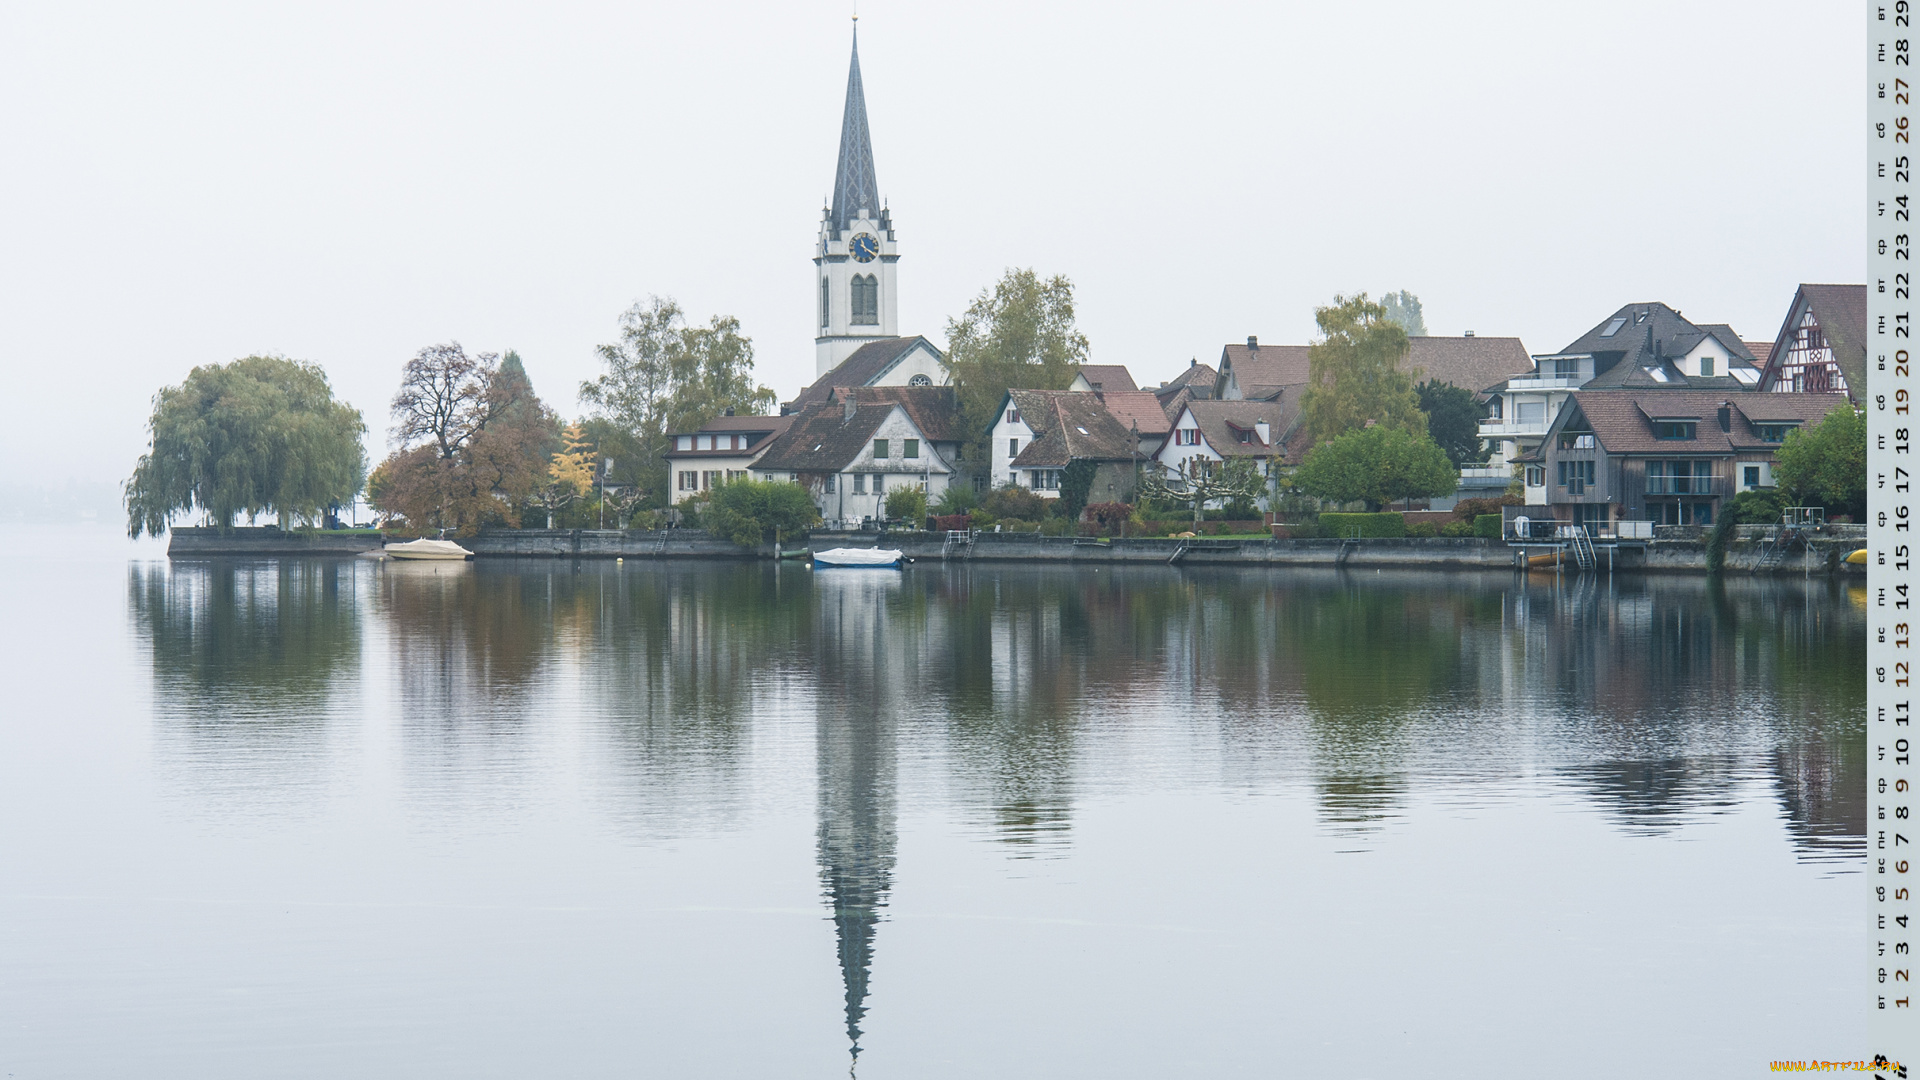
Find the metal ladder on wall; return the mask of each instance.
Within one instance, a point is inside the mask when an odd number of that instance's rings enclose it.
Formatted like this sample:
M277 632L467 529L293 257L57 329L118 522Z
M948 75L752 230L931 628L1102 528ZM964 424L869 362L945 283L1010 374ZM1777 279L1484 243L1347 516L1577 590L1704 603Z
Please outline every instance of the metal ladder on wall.
M658 558L663 555L669 534L668 530L662 529L659 532L659 537L654 549L654 557Z
M1569 528L1570 546L1579 567L1583 570L1594 570L1597 565L1597 557L1594 546L1585 526L1575 525Z
M972 530L947 530L941 554L942 561L951 559L956 550L961 551L963 558L970 556L972 545Z
M1335 560L1335 566L1344 565L1352 553L1358 550L1360 543L1360 530L1356 527L1350 535L1344 538Z
M1757 569L1775 569L1784 563L1796 540L1800 539L1799 531L1783 527L1776 530L1775 535L1768 541Z

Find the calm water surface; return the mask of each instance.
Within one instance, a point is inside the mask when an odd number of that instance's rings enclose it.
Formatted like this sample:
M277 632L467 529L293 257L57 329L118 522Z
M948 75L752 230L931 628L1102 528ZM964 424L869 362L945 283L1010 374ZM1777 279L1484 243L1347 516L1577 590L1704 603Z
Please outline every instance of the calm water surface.
M1038 1076L1747 1076L1775 1058L1855 1057L1864 1031L1855 969L1862 963L1864 593L1829 581L1620 577L919 566L903 573L750 566L534 562L443 565L321 560L176 562L95 529L0 531L0 664L10 700L0 717L0 1070L10 1077L824 1076Z

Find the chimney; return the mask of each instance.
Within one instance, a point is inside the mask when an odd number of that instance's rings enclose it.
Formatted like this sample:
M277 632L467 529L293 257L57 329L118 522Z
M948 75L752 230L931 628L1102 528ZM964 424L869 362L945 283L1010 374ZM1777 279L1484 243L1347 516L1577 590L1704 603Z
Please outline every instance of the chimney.
M1190 358L1190 367L1197 367L1197 358Z
M1263 418L1256 420L1254 427L1258 437L1263 444L1271 445L1270 424Z
M1475 332L1472 330L1465 330L1463 336L1467 338L1471 338L1475 336Z
M724 411L724 416L731 417L735 415L735 409L731 406L727 406Z
M1256 351L1259 347L1257 336L1249 335L1246 340L1246 347L1251 351Z
M1731 427L1731 409L1730 402L1723 402L1717 410L1717 418L1720 431L1730 433Z

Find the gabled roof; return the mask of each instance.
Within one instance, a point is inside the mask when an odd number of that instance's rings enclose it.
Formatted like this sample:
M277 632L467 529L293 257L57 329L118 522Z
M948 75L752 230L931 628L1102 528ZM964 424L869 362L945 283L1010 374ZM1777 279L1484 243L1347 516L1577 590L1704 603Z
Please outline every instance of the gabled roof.
M1125 365L1081 365L1076 373L1085 378L1091 390L1118 391L1133 391L1139 389Z
M1230 379L1244 399L1254 400L1272 396L1281 386L1304 385L1309 381L1309 347L1301 345L1235 344L1223 345L1219 379L1222 390Z
M1176 421L1176 428L1184 426L1189 419L1198 427L1208 446L1222 458L1286 456L1294 449L1286 437L1298 424L1297 396L1289 394L1296 401L1232 401L1198 400L1189 402ZM1269 427L1269 441L1260 441L1256 424L1265 420Z
M792 416L736 416L725 415L716 417L692 431L674 432L672 435L704 433L775 432L782 431L791 424Z
M1198 398L1210 398L1216 396L1218 373L1212 366L1200 364L1195 361L1172 380L1167 381L1151 391L1160 405L1169 423L1178 416L1186 402Z
M876 216L881 209L874 166L857 46L857 28L856 24L843 117L843 123L830 212L830 225L835 232L843 231L851 219L863 209Z
M850 413L844 403L821 403L809 406L793 419L791 426L771 444L752 468L758 470L803 473L834 473L842 470L859 457L882 424L897 411L906 412L898 403L887 401L854 405Z
M1732 356L1752 365L1753 353L1727 324L1694 324L1661 302L1626 304L1555 355L1593 355L1596 376L1584 385L1586 389L1623 388L1666 391L1705 390L1736 393L1753 390L1753 385L1726 374L1708 377L1684 374L1672 361L1683 357L1707 337L1712 337Z
M829 393L829 403L842 401L842 390L859 403L895 402L901 405L926 440L933 441L957 441L961 439L956 392L952 386L861 386L837 388Z
M944 357L938 348L921 336L875 338L853 352L838 365L806 388L792 401L782 407L791 412L797 412L809 405L826 401L835 387L853 387L868 386L882 377L918 345L923 345L944 364Z
M1847 383L1850 396L1859 401L1865 391L1868 287L1864 285L1828 284L1801 284L1798 289L1768 358L1768 369L1760 384L1762 389L1770 388L1778 373L1772 363L1773 357L1784 359L1797 330L1800 315L1804 308L1810 308Z
M1780 444L1761 440L1753 429L1754 422L1817 423L1832 409L1847 402L1844 394L1728 394L1717 392L1688 391L1576 390L1550 426L1541 446L1548 449L1567 426L1583 418L1607 453L1688 456L1729 455L1739 451L1773 449ZM1696 438L1689 440L1662 440L1655 435L1654 421L1660 418L1697 420ZM1717 413L1724 404L1729 410L1729 431L1721 431Z
M1120 425L1095 394L1088 392L1047 392L1042 408L1047 412L1045 427L1035 424L1038 414L1029 414L1023 404L1022 416L1031 427L1043 432L1015 457L1011 464L1023 468L1061 468L1075 459L1108 460L1131 460L1137 456L1137 447L1129 429Z

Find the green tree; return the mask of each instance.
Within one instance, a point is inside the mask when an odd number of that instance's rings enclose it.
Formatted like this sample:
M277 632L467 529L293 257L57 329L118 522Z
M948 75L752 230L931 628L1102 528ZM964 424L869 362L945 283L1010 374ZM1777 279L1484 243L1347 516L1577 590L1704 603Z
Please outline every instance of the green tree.
M1478 427L1484 416L1484 408L1476 401L1472 392L1449 383L1429 380L1416 386L1417 403L1427 419L1427 432L1443 450L1456 468L1485 462L1489 456L1489 448L1478 435Z
M983 290L962 316L947 321L948 362L967 439L964 456L975 462L987 460L986 443L995 413L1009 388L1063 390L1071 383L1078 367L1089 361L1089 341L1075 326L1073 286L1063 275L1043 280L1031 269L1009 269L990 290Z
M1309 385L1303 394L1301 407L1312 442L1318 446L1370 422L1424 435L1426 422L1413 387L1417 374L1401 367L1408 351L1407 332L1387 316L1386 309L1363 294L1353 297L1336 296L1333 305L1317 308L1314 315L1324 338L1309 347Z
M741 478L729 481L711 489L708 507L699 515L705 528L738 544L754 545L771 538L776 542L809 528L819 520L816 508L806 488L798 484Z
M285 524L298 517L312 521L326 508L352 501L366 475L366 461L361 439L366 430L359 411L336 399L320 366L271 356L249 356L226 364L195 367L181 385L165 387L156 394L149 423L150 445L123 488L130 536L160 535L176 514L198 510L219 528L230 528L236 514L276 513Z
M1856 520L1864 519L1866 508L1866 424L1865 415L1844 402L1830 411L1819 424L1790 432L1775 454L1774 475L1778 487L1797 505L1823 505L1831 512L1852 514Z
M631 452L615 455L615 475L623 487L638 492L640 505L663 506L669 493L665 455L671 433L695 430L730 408L742 415L762 414L777 402L774 390L754 383L752 341L739 333L739 320L730 316L713 316L705 327L688 325L681 307L672 299L655 296L633 305L621 316L619 341L597 347L606 372L581 386L580 399L597 410L596 418L622 429L631 445Z
M1405 290L1390 292L1381 297L1381 304L1387 318L1400 326L1409 337L1426 336L1428 332L1423 317L1422 305L1417 296Z
M1305 494L1339 503L1364 502L1369 510L1376 510L1399 499L1448 495L1457 489L1458 476L1444 452L1431 438L1398 428L1377 425L1348 433L1312 450L1295 474L1294 481Z
M889 491L885 499L885 512L889 518L908 522L914 529L923 526L928 503L927 495L916 486L897 486Z

